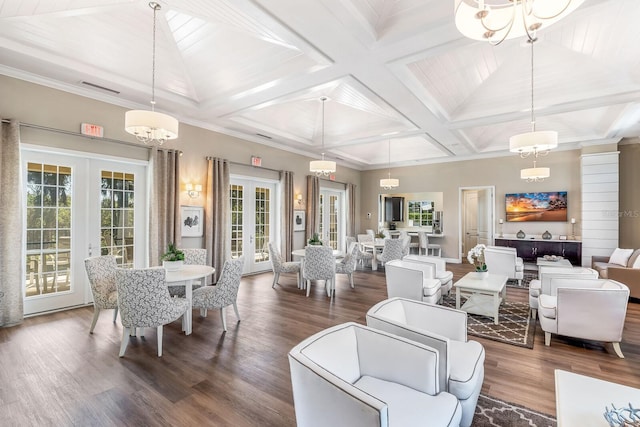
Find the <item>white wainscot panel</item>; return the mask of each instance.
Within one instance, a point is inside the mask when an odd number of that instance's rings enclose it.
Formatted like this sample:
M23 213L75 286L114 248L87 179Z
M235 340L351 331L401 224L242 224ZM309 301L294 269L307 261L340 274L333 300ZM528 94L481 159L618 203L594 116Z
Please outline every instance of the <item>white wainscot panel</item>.
M589 202L609 202L613 201L618 202L619 198L619 194L616 192L598 192L596 193L592 192L582 193L582 201L583 205Z
M613 183L600 183L588 184L583 186L583 194L590 192L594 193L615 192L617 193L619 190L619 182Z
M582 180L583 184L604 183L618 182L619 181L617 173L604 173L602 174L587 174L583 175Z

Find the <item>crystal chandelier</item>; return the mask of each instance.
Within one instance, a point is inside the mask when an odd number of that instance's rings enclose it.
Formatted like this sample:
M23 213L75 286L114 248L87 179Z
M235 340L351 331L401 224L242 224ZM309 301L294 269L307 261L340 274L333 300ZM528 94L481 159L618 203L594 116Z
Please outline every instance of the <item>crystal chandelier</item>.
M321 135L322 147L322 160L314 160L310 162L309 167L310 172L314 173L318 176L328 176L332 173L336 172L336 162L328 160L325 160L324 145L325 111L325 103L328 98L323 96L319 99L322 103L322 131Z
M150 2L149 5L153 10L153 40L152 63L152 85L151 110L131 110L125 113L125 131L136 136L137 140L146 144L156 142L161 145L168 140L177 138L179 125L178 120L169 115L153 111L155 108L155 68L156 46L156 19L157 11L162 8L157 2Z
M580 6L585 0L455 0L455 25L464 36L476 40L488 40L491 44L496 45L507 39L517 38L526 35L529 39L533 39L537 30L548 27L568 15Z
M390 177L391 152L390 149L390 141L389 139L388 146L388 177L386 178L380 179L380 185L383 189L388 190L395 188L399 186L399 179L395 179Z

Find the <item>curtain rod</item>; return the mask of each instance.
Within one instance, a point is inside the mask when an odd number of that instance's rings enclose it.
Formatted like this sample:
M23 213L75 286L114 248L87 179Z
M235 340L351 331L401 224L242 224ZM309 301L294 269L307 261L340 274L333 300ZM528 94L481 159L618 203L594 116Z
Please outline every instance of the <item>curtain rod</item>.
M28 123L18 122L19 126L29 128L57 133L74 136L82 137L94 140L107 141L115 143L144 148L152 148L150 147L141 145L126 141L118 140L118 139L94 137L77 132L59 129ZM6 119L2 119L2 123L10 123L10 120Z
M278 170L270 168L259 166L255 166L238 162L227 160L226 160L229 164L233 165L244 166L259 170L266 170L281 173L286 171L283 170ZM337 181L324 178L319 178L319 179L340 184L347 185L349 183ZM212 160L216 157L210 156L205 156L206 160Z

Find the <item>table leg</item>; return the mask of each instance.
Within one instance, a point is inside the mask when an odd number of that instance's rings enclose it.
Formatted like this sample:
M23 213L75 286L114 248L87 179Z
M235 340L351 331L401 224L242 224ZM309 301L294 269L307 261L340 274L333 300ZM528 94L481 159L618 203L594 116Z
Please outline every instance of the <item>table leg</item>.
M192 332L192 298L193 290L192 288L193 284L193 280L188 280L184 282L185 284L185 297L190 301L190 305L188 309L183 317L183 325L182 329L185 331L185 335L190 335Z

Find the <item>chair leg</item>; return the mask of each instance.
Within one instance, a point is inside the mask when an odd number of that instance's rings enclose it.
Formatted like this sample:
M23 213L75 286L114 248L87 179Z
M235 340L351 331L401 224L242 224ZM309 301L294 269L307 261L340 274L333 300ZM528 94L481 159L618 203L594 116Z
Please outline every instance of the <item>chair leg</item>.
M273 284L272 283L272 288L275 288L275 286L278 282L279 277L279 273L274 273Z
M130 328L126 327L123 327L123 332L120 350L119 357L123 357L125 353L129 340L129 338Z
M241 319L239 313L237 305L237 304L234 300L233 304L234 310L238 320L239 323Z
M90 334L93 334L93 332L99 316L100 308L94 305L94 313L90 329Z
M114 310L113 323L116 323L117 316L118 312L118 308L117 306Z
M161 325L157 327L157 341L158 353L158 357L161 357L162 355L162 351L163 331L163 325Z
M613 342L612 344L615 352L618 356L620 358L624 358L624 356L622 352L621 353L620 343L618 342Z
M226 332L227 330L226 322L226 318L224 308L225 307L221 308L220 309L220 313L222 321L224 331Z
M550 346L551 337L551 333L547 332L545 332L545 346Z

